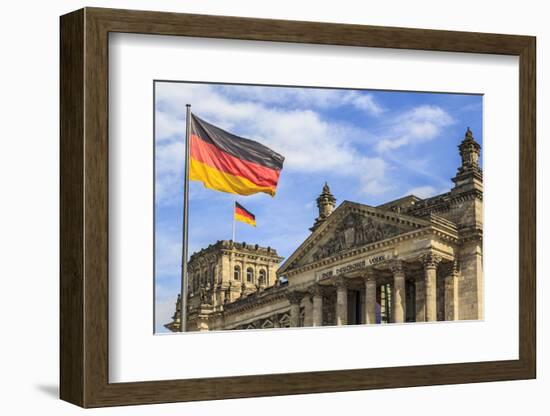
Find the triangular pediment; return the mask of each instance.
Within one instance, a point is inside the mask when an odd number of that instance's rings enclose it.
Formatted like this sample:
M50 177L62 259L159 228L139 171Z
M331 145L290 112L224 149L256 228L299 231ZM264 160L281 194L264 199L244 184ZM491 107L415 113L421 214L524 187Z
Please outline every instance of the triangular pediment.
M374 207L345 201L329 216L325 222L310 235L279 269L279 273L325 259L343 252L392 238L430 225L429 222L416 218L398 214Z

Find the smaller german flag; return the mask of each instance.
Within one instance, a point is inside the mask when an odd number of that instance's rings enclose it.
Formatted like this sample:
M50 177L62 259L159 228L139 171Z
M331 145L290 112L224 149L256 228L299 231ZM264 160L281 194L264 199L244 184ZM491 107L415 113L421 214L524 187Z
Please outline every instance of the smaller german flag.
M255 216L241 205L237 202L235 202L234 218L235 220L243 222L253 226L256 227L256 223Z

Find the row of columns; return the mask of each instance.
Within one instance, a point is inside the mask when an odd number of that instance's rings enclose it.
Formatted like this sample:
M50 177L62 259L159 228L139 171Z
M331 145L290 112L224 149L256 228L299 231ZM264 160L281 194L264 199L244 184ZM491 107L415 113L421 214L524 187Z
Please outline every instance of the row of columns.
M424 268L424 279L416 281L416 321L437 321L437 268L442 258L432 253L427 253L420 258ZM406 306L405 271L402 261L397 260L390 263L390 269L393 275L393 322L398 323L405 322ZM368 272L364 279L365 300L364 315L364 323L371 324L376 324L376 294L377 288L376 279L372 272ZM348 311L348 284L346 278L339 276L335 279L336 291L336 325L347 325ZM445 282L446 297L452 296L451 310L445 310L445 319L450 320L457 319L457 292L456 288L458 272L455 263ZM311 322L307 326L322 326L323 304L322 287L317 284L310 291L312 301ZM305 293L301 292L290 292L289 297L290 305L290 325L294 327L300 325L300 305Z

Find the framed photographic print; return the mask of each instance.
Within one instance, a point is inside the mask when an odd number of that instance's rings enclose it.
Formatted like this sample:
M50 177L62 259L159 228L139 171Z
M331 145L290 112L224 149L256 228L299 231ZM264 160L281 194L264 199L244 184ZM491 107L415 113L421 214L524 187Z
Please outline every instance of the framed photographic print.
M522 379L536 376L535 285L535 37L89 8L61 16L61 398L84 407L91 407Z

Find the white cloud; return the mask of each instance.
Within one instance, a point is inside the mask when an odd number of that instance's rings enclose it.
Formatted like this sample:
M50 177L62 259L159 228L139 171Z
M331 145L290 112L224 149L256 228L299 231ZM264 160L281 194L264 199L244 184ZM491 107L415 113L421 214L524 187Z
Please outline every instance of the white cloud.
M408 191L403 194L403 196L413 195L423 199L426 198L436 195L437 193L436 189L432 186L419 186L421 187L417 187L409 189Z
M286 107L312 109L326 109L344 106L349 106L373 116L378 116L386 110L375 100L373 95L367 92L363 92L339 89L305 88L284 88L262 87L236 86L220 87L229 97L247 100L249 101L272 105L283 105Z
M352 146L352 142L361 142L368 134L364 131L349 125L325 120L316 112L310 109L294 109L288 110L266 105L259 98L255 101L241 101L251 97L232 98L222 95L230 87L213 87L205 85L171 83L157 85L157 107L157 152L156 156L157 176L157 203L172 203L170 189L180 185L183 174L184 149L182 145L184 124L182 117L185 111L185 103L192 103L195 112L214 124L240 135L258 140L285 156L284 170L311 173L329 172L347 176L359 176L362 191L379 194L388 188L384 175L386 163L382 158L365 156ZM347 91L317 90L259 88L258 92L246 94L261 96L264 102L288 101L292 98L304 103L315 102L317 107L328 104L336 95L340 103L345 101L369 111L380 111L370 96ZM256 91L256 89L236 87L241 91ZM247 95L241 92L232 96Z
M181 265L182 252L181 247L181 240L175 238L176 236L181 235L181 231L173 229L171 230L166 230L161 227L156 227L155 243L156 247L155 252L155 272L156 276L172 275L177 273L180 269Z
M440 107L433 105L423 105L414 108L399 115L389 122L388 128L389 132L385 136L378 144L376 149L380 152L396 149L406 145L420 143L429 141L439 136L444 128L454 123L453 118L444 110Z
M363 158L360 169L354 173L359 177L360 188L360 192L365 195L369 195L374 196L383 194L393 189L394 187L391 180L389 179L388 170L389 170L387 162L380 158Z
M438 195L440 195L449 191L449 187L438 189L432 186L421 186L415 187L410 189L401 196L413 195L423 199Z

